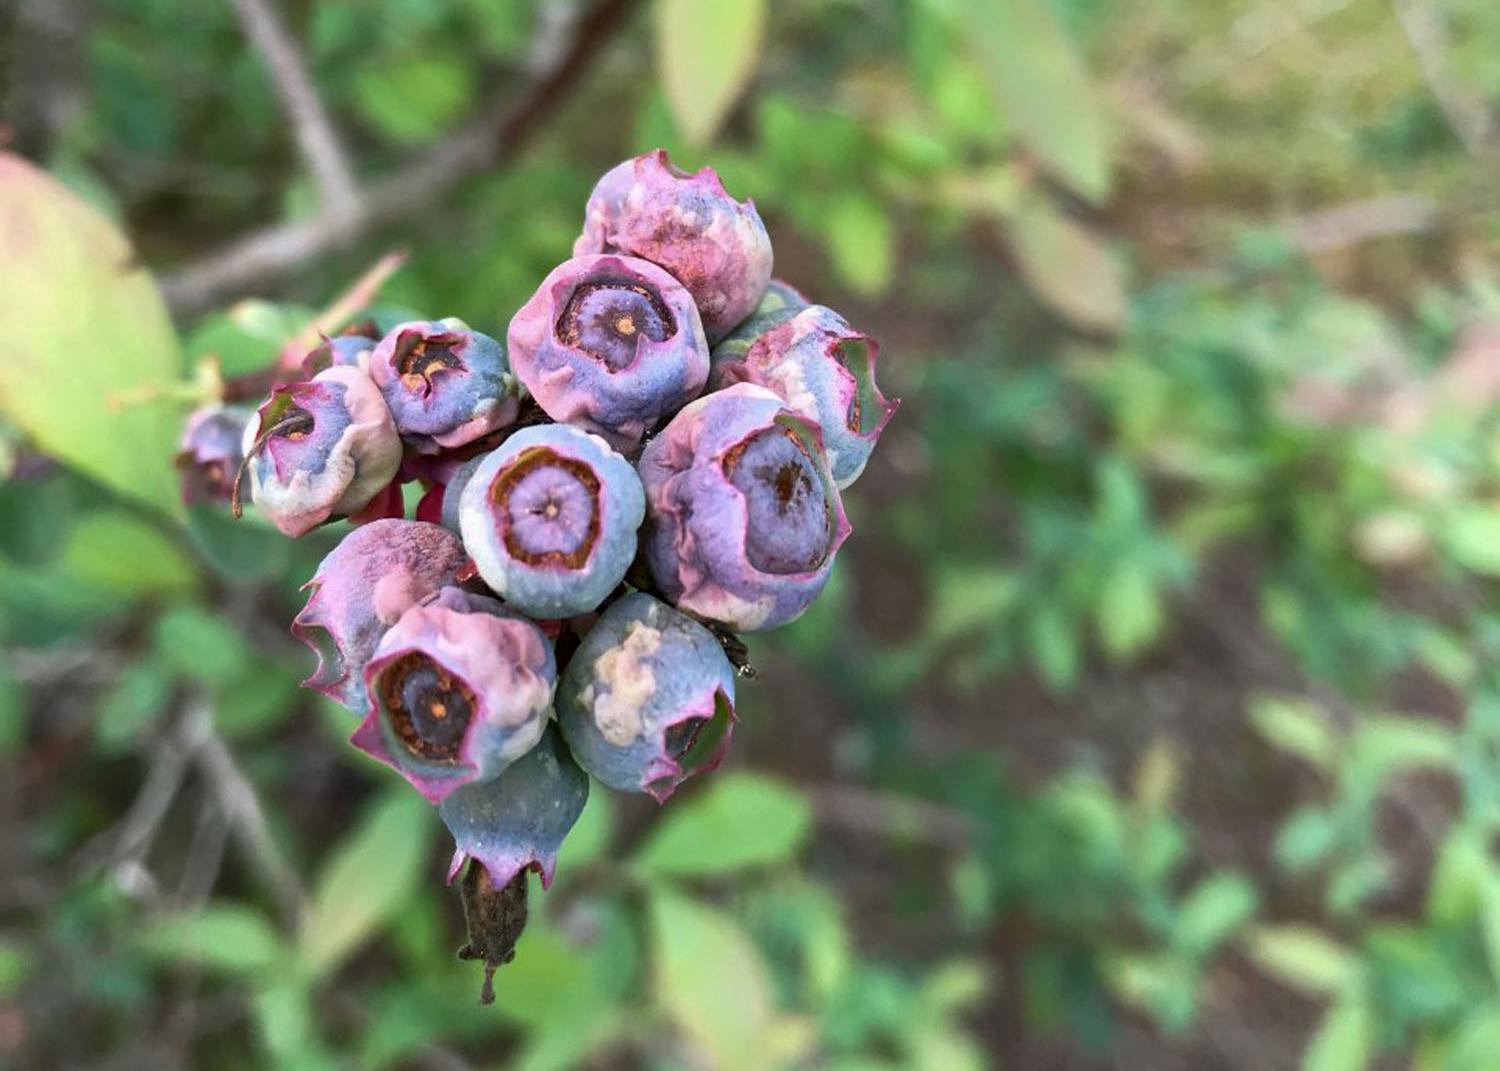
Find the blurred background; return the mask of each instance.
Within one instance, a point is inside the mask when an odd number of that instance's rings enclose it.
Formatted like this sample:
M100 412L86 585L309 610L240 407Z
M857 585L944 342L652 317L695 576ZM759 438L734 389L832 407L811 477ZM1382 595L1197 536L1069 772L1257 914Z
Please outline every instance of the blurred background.
M1500 5L1477 0L11 0L0 13L0 687L0 1065L22 1069L726 1069L1492 1070L1500 1067L1500 521ZM181 505L171 459L185 413L228 378L263 368L389 250L410 251L377 300L498 333L571 244L593 179L618 160L662 144L683 167L710 163L767 218L779 275L882 340L881 384L905 401L848 505L855 530L824 598L797 625L750 641L760 678L740 687L742 724L725 769L687 785L666 806L596 791L490 1009L479 1007L457 899L440 882L450 845L431 811L393 775L347 746L348 714L297 687L313 660L285 631L304 582L338 530L288 542L260 522Z

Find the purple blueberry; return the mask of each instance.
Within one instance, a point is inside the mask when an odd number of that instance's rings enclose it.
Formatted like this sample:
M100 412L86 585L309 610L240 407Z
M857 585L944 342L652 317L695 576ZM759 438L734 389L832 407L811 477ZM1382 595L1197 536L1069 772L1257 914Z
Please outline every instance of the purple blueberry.
M672 165L665 150L657 150L618 164L601 178L588 200L584 229L574 245L574 254L619 253L652 261L667 270L687 288L697 305L708 340L716 341L754 311L772 275L772 249L766 229L752 201L738 202L727 193L716 173L707 167L692 175Z
M625 255L577 256L556 267L510 322L507 340L515 372L545 412L556 421L574 424L599 434L619 450L630 450L665 417L702 392L708 373L708 349L694 300L678 281L654 264Z
M578 764L603 783L618 790L649 793L661 803L687 776L716 768L727 750L734 722L735 672L714 634L690 617L643 593L632 593L611 604L583 639L559 682L557 701L558 724Z
M305 376L309 378L332 366L348 366L368 370L370 357L380 334L374 322L367 320L350 327L337 336L323 338L322 342L303 357L302 368Z
M242 444L254 503L286 535L299 536L328 520L357 513L390 484L401 463L402 445L388 407L367 375L356 368L335 365L307 381L277 387L247 423Z
M352 530L323 560L304 589L312 594L291 625L292 633L318 655L318 669L303 683L358 713L367 708L363 671L383 635L408 608L456 581L469 565L461 540L444 528L422 522L388 519L375 521Z
M556 670L552 647L538 627L492 599L448 586L429 600L409 607L382 639L363 671L369 701L366 717L350 739L358 747L397 770L432 802L441 802L462 785L493 778L536 744L551 716Z
M647 495L646 558L660 592L680 608L740 631L775 628L798 617L817 596L829 577L836 551L851 530L824 454L818 425L788 408L773 392L751 384L736 384L686 406L644 450L638 466Z
M594 610L618 585L635 556L638 530L644 515L644 495L639 478L630 464L600 439L567 424L535 425L513 434L472 471L459 500L459 523L463 540L483 580L508 603L534 617L554 620Z
M497 340L469 329L458 320L412 321L397 325L379 341L369 359L369 373L388 404L402 437L421 453L432 454L466 445L514 421L519 409L518 392L503 349Z
M848 487L860 475L879 436L899 403L883 397L874 378L878 342L854 330L842 316L824 306L812 305L797 309L791 306L760 314L719 344L713 355L712 387L719 389L737 382L751 382L774 391L790 408L820 424L829 466L840 489Z
M231 499L235 477L243 460L242 443L245 427L253 413L248 407L215 404L197 408L188 416L176 461L180 473L182 498L189 505L227 502Z
M585 807L590 780L569 754L555 727L548 727L534 747L494 778L473 782L453 791L439 804L439 814L457 843L447 876L450 883L471 857L484 867L495 889L501 889L527 868L539 872L544 889L551 885L561 844Z

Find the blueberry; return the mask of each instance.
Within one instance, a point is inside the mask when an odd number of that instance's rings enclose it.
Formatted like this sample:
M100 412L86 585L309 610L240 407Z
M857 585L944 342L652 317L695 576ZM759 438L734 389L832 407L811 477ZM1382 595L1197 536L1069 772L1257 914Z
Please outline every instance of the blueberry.
M176 460L181 479L181 491L184 502L190 505L230 501L235 477L243 460L242 443L245 428L253 413L248 407L214 404L195 409L187 419Z
M298 537L328 520L356 513L390 485L401 463L402 445L390 413L378 390L363 371L349 366L334 366L305 381L276 387L247 423L242 444L252 496L257 507L285 534Z
M440 802L463 785L493 778L536 744L551 716L557 670L551 646L537 625L511 612L495 600L448 586L429 600L409 607L383 638L363 670L368 701L366 717L350 739L358 747L396 769L432 802Z
M588 777L569 754L555 727L548 727L534 747L494 778L472 782L454 790L439 804L439 814L457 843L448 874L450 882L471 857L484 867L494 888L501 889L527 868L539 872L544 889L551 885L561 844L585 807L589 789Z
M542 409L556 421L573 424L600 435L618 449L629 450L664 418L700 393L708 375L708 349L694 302L683 286L659 267L634 257L610 256L576 256L555 268L509 324L508 343L515 371Z
M681 609L743 631L774 628L798 617L826 585L837 549L850 532L839 494L824 456L819 426L789 409L774 393L752 384L736 384L688 405L645 449L638 465L649 505L644 542L647 563L660 592Z
M700 312L704 331L712 343L756 310L772 274L772 247L764 225L752 201L739 202L729 195L711 167L692 175L674 166L663 149L618 164L601 178L588 200L583 231L575 243L574 254L619 253L648 260L663 267L688 289Z
M774 391L791 409L819 423L831 471L840 488L848 487L860 475L880 434L899 403L885 398L875 383L874 372L879 346L873 338L854 330L842 316L820 304L796 308L790 305L759 314L720 343L713 352L712 388L719 389L736 382L751 382Z
M605 611L583 639L559 682L557 705L559 727L579 764L603 783L621 791L646 792L663 802L688 775L717 767L728 747L734 721L735 672L714 634L692 618L643 593L631 593L617 600Z
M541 425L520 430L482 460L469 477L458 502L461 537L483 580L509 604L534 617L556 619L594 610L620 582L633 559L644 511L644 493L634 468L597 437L567 425Z
M454 319L434 322L414 321L398 324L379 341L369 359L370 374L390 408L401 436L419 452L431 454L465 445L515 421L519 406L517 386L500 342L470 329Z
M454 582L467 565L467 557L458 536L435 525L403 520L380 520L354 529L325 557L306 586L312 594L291 625L291 633L318 653L318 669L303 683L354 711L363 712L368 705L362 672L380 640L410 606Z

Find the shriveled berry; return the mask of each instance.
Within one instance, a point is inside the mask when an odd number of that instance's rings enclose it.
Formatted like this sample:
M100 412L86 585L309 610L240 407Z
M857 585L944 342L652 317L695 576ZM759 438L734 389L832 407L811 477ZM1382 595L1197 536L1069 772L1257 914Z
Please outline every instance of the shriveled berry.
M496 600L449 586L427 601L410 607L384 636L363 672L369 702L366 717L350 739L355 745L398 771L431 801L440 802L464 785L493 778L536 744L551 714L557 672L551 645L536 625L505 608Z
M600 179L588 201L583 232L574 244L574 254L619 253L648 260L663 267L685 286L697 304L708 340L716 341L754 311L772 275L772 248L766 229L752 201L739 202L729 195L711 167L692 175L674 166L663 149L618 164Z
M594 610L621 581L635 555L638 530L644 515L644 493L634 468L599 438L569 425L552 424L523 428L482 460L469 477L460 497L459 522L462 538L483 580L511 605L537 618L562 618Z
M318 668L303 684L360 713L367 708L363 671L383 635L408 608L456 581L469 562L458 536L433 524L387 518L353 529L323 560L306 586L312 594L291 625L292 634L312 648L318 657Z
M463 446L515 421L519 406L517 385L499 341L472 330L456 320L412 321L397 325L379 341L369 359L370 374L388 404L402 437L421 453L432 453Z
M649 505L644 542L647 563L661 593L680 608L745 632L773 628L798 617L826 585L837 550L850 531L837 488L824 458L818 425L788 408L774 393L752 384L737 384L688 405L645 449L638 465Z
M708 347L692 297L677 280L654 264L630 256L576 256L555 268L510 323L507 339L516 374L549 417L599 434L618 449L629 450L662 420L701 392L708 375Z
M661 803L687 776L716 768L727 750L734 722L735 672L716 637L691 617L639 591L612 602L583 639L558 684L557 709L559 726L578 764L599 780L617 790L649 793Z
M796 309L790 306L758 315L719 344L713 355L712 387L716 390L737 382L751 382L774 391L789 407L820 424L829 466L840 489L850 486L863 470L879 436L900 402L885 399L875 382L875 364L879 346L873 338L854 330L842 316L824 306L814 305Z
M555 872L558 849L584 808L589 793L589 779L569 753L555 727L548 727L534 747L506 768L499 776L467 784L450 793L439 805L439 815L455 839L456 847L449 869L450 882L470 858L483 866L494 889L505 889L517 875L529 869L539 872L544 889L550 886Z
M330 519L357 513L390 484L400 466L402 446L389 410L368 376L357 368L336 365L320 373L311 380L277 387L247 423L242 443L253 500L259 509L286 535L299 536Z
M175 461L180 474L183 501L190 505L230 501L235 478L243 459L242 442L245 428L253 412L248 407L214 404L196 409L189 415Z

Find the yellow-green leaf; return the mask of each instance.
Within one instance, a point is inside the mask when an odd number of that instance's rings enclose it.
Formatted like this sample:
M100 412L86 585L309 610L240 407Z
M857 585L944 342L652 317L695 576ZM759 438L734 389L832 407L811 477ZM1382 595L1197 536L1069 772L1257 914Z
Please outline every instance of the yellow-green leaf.
M154 279L136 263L129 243L107 218L50 176L16 156L0 152L0 331L6 339L6 375L0 379L0 412L31 436L38 447L118 492L174 514L181 512L172 460L182 417L181 409L154 396L177 379L181 368L179 345Z
M68 534L61 563L65 570L95 588L128 598L172 595L192 590L196 585L196 574L191 562L181 550L157 528L140 517L123 510L107 510L85 516Z
M1108 128L1098 94L1088 80L1077 51L1042 0L962 0L968 41L1009 124L1023 142L1075 191L1094 202L1103 201L1110 189Z
M403 787L379 800L338 848L319 878L301 936L300 956L313 977L326 974L402 907L417 886L427 851L431 809L419 795Z
M760 55L766 17L766 0L656 0L654 29L656 65L672 116L686 139L695 146L708 143L752 78Z
M251 908L234 904L207 905L193 914L165 918L150 926L137 937L137 945L150 956L175 962L187 962L231 973L243 973L261 971L271 966L282 954L281 943L274 929L264 915Z
M1120 264L1102 236L1063 215L1048 199L1039 196L1025 198L1011 217L1007 232L1021 273L1037 296L1053 311L1078 327L1095 331L1109 331L1118 327L1126 315L1126 295Z
M685 1036L696 1043L716 1071L763 1071L772 1065L771 1056L780 1047L769 968L746 933L729 918L712 909L674 893L660 892L650 900L657 998Z
M811 809L806 800L793 790L770 779L748 774L736 774L716 778L701 795L666 813L635 858L635 864L646 874L698 876L725 873L751 866L763 866L784 862L803 845L812 825Z

